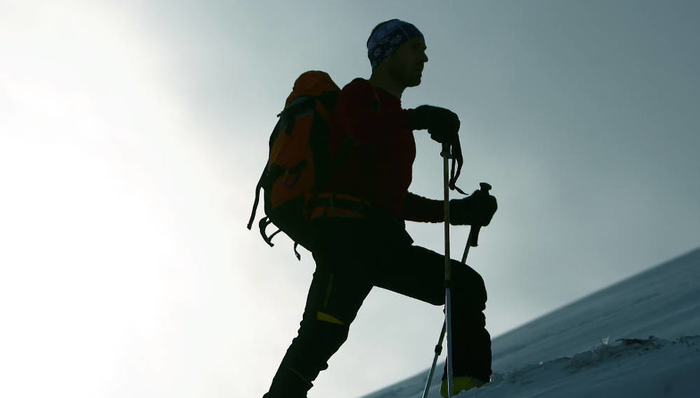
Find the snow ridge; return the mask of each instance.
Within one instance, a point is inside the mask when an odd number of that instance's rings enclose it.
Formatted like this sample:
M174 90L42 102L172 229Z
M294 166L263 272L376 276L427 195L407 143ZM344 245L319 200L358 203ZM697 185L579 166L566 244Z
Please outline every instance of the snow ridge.
M678 377L685 374L700 374L700 335L681 337L673 341L656 338L652 336L647 339L618 339L619 344L611 345L605 340L593 349L579 353L571 357L563 357L534 365L529 365L503 374L497 373L493 375L491 383L481 389L461 393L458 397L487 397L492 398L517 396L522 398L551 396L582 397L645 397L694 397L698 382L691 377ZM670 377L659 377L659 372L668 373ZM663 379L664 383L658 383L658 379Z
M484 387L460 393L457 397L512 398L560 398L618 398L623 397L646 398L700 398L700 283L700 250L699 248L579 300L494 339L493 344L494 361L492 381ZM364 398L421 398L427 375L427 371L371 394ZM441 398L438 392L442 371L441 363L433 378L429 398Z

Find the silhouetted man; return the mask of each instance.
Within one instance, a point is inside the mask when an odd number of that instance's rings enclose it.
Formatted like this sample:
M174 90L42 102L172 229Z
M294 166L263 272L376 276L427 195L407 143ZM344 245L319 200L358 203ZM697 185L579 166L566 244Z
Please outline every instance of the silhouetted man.
M408 192L416 150L413 130L427 129L433 139L441 143L452 143L458 140L459 118L447 109L424 105L414 109L401 109L401 97L404 89L420 85L424 66L428 60L424 36L414 25L395 19L380 24L372 31L367 44L372 73L369 80L357 79L345 86L338 96L330 139L331 154L343 157L330 178L327 194L319 196L311 212L316 238L313 254L316 265L299 331L284 357L265 398L304 398L320 371L327 368L327 361L347 339L349 328L364 300L374 285L436 305L445 304L444 256L415 244L406 231L404 221L444 222L443 201L424 198ZM474 269L452 260L453 339L455 392L477 387L489 381L491 373L491 343L483 312L487 298L483 280ZM487 194L476 192L467 198L450 201L451 223L487 226L496 210L496 199ZM348 141L352 143L349 150L343 149Z

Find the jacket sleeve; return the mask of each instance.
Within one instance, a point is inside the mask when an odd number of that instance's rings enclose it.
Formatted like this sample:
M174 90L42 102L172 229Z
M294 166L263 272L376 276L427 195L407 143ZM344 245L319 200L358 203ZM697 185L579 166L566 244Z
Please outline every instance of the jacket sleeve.
M412 110L401 109L396 111L388 111L384 109L380 112L381 105L378 93L367 80L355 80L343 88L339 95L336 110L337 119L344 129L354 141L361 144L376 141L391 140L391 132L412 131Z
M405 198L402 210L402 218L407 221L424 222L438 223L444 221L444 201L438 200L430 199L408 192Z

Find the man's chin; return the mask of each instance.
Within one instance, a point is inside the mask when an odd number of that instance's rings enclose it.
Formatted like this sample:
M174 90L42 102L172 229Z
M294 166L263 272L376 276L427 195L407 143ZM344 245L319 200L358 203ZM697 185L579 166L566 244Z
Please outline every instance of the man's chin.
M408 79L407 86L408 87L414 87L420 85L422 80L422 76L420 75L416 75L418 76L413 76L412 78Z

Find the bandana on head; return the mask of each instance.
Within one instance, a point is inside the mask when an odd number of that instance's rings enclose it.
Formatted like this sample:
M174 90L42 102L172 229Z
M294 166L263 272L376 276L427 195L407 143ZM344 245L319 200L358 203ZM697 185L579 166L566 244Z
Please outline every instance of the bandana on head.
M368 55L373 70L389 55L404 43L415 37L423 37L423 34L413 25L407 22L396 19L392 19L377 26L367 41Z

